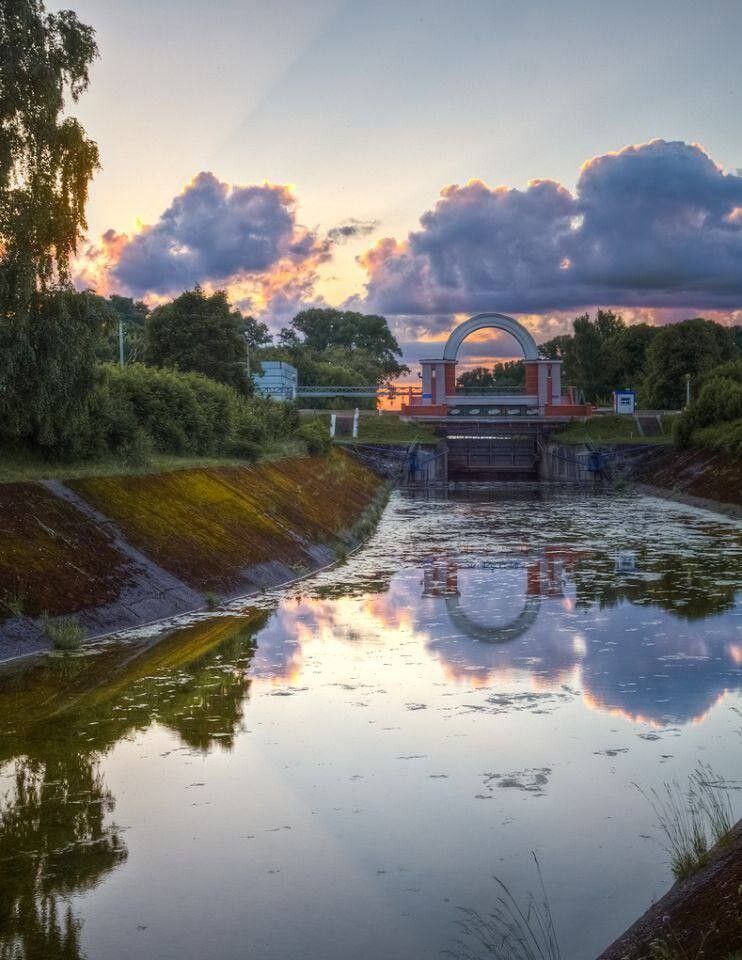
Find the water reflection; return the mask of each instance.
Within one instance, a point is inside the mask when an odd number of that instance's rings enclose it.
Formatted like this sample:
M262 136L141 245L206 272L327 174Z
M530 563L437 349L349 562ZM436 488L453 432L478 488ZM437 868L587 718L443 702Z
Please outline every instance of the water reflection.
M450 941L453 905L475 903L502 862L527 864L532 845L549 848L543 864L575 882L558 885L570 957L588 960L659 890L623 882L641 857L635 811L613 773L618 755L644 783L699 724L742 679L741 528L651 501L543 500L536 511L532 499L415 502L395 497L375 539L344 566L258 600L259 605L155 637L104 646L93 655L20 665L0 675L0 960L122 959L132 953L121 918L98 914L101 891L114 887L130 923L140 891L164 920L142 955L185 958L301 955L367 960L380 954L428 957ZM176 846L183 866L173 907L155 867ZM130 802L129 782L165 798L160 812ZM601 928L587 944L580 924L586 911ZM216 884L221 890L204 917L197 909ZM612 884L616 877L640 902L631 904ZM604 899L579 906L600 885ZM125 808L127 833L116 823ZM611 869L597 862L605 849ZM145 767L146 754L163 759Z
M78 923L65 899L95 887L128 857L123 837L113 818L116 803L100 768L109 747L134 731L157 723L175 732L185 746L204 753L217 747L229 750L240 728L251 682L246 669L254 651L254 634L265 621L266 613L257 613L246 621L232 618L199 625L157 645L113 646L88 657L52 658L11 668L0 675L0 728L3 732L0 758L0 957L4 960L74 960L81 955Z

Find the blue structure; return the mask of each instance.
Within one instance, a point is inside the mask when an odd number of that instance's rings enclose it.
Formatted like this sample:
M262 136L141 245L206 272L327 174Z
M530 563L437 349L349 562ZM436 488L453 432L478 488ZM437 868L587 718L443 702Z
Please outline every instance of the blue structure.
M255 392L259 395L282 401L292 401L297 398L298 390L298 372L294 366L284 361L261 361L262 374L254 376Z

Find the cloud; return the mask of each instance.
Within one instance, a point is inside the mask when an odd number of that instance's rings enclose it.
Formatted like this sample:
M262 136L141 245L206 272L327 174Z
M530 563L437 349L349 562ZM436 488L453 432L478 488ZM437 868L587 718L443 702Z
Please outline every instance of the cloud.
M330 229L327 235L330 241L337 244L347 242L351 240L371 234L379 225L379 221L373 220L367 221L351 218Z
M522 314L558 311L598 304L651 308L726 309L742 307L742 177L724 172L700 146L656 140L594 158L583 165L574 194L553 180L533 180L525 190L488 186L480 180L444 188L435 207L422 215L419 230L411 232L404 242L385 237L358 259L367 272L366 307L383 313L423 316L492 310Z
M271 299L280 297L288 306L300 296L312 298L317 267L331 257L332 242L298 225L296 217L296 199L288 186L267 183L243 186L224 183L211 173L202 171L173 200L154 225L146 226L131 236L108 231L97 246L89 246L78 265L77 284L93 286L101 292L121 292L155 301L201 284L207 288L225 287L237 291L243 302L261 313Z

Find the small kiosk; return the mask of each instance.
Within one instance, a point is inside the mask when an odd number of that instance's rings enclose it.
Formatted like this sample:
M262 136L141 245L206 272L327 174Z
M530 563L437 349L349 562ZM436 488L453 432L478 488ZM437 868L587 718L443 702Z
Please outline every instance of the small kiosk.
M636 401L636 395L634 390L629 389L613 391L613 409L615 414L628 414L632 415L635 413Z

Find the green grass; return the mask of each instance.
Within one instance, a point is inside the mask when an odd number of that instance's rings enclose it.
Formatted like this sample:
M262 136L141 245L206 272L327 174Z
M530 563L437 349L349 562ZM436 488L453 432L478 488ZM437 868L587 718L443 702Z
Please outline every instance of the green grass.
M154 474L187 469L227 466L245 465L247 461L238 458L181 456L154 454L146 467L129 466L122 459L114 457L67 462L51 462L32 454L10 453L0 450L0 483L36 481L50 479L66 480L102 476ZM257 462L274 462L295 457L307 456L305 444L299 440L283 439L266 444Z
M45 616L43 626L44 634L52 643L55 649L64 652L72 652L80 649L87 635L85 629L74 616L65 616L52 619Z
M400 416L392 414L372 414L361 416L359 420L359 436L355 442L377 444L395 444L410 443L415 440L422 442L435 442L439 439L430 426L403 421ZM354 442L351 437L340 437L335 441L339 443Z
M556 442L572 444L582 444L587 442L612 443L630 443L667 444L672 442L671 430L665 422L665 433L655 436L645 437L640 434L635 418L625 415L605 415L589 418L583 422L572 423L551 437Z
M653 808L659 824L664 834L673 874L679 881L686 878L708 863L714 846L728 843L732 834L733 820L731 804L722 779L708 765L700 762L689 778L687 788L683 788L677 781L665 782L661 791L651 790L646 796Z

